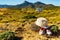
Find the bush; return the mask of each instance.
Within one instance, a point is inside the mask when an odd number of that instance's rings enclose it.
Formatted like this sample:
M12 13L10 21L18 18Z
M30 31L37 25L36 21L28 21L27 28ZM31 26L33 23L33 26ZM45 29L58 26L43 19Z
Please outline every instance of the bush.
M22 18L26 19L37 18L35 16L31 14L28 14L23 17Z
M57 33L58 31L58 26L54 25L51 25L50 28L53 33Z
M14 33L9 31L5 31L7 32L0 33L0 40L13 40L14 38Z

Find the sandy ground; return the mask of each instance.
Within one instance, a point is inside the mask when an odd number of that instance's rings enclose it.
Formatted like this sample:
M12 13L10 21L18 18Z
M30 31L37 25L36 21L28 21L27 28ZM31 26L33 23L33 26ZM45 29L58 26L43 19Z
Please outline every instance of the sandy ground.
M14 32L15 32L15 36L20 37L22 37L22 40L60 40L60 36L48 38L44 35L39 35L39 33L31 30L30 27L30 23L25 22L27 23L25 23L16 22L12 23L0 23L0 28L9 29ZM59 23L58 26L60 25ZM0 32L2 31L1 29Z

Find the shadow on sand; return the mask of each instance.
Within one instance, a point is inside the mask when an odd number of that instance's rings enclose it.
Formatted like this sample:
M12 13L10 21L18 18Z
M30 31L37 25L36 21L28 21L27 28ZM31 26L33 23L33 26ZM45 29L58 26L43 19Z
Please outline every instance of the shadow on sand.
M14 37L14 40L22 40L23 37Z

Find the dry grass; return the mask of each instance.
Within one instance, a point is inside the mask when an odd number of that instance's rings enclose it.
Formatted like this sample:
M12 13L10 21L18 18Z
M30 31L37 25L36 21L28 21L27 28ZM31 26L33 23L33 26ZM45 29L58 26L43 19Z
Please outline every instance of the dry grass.
M0 18L3 18L1 19L0 20L0 28L7 29L12 31L16 34L14 35L18 37L23 37L23 39L21 40L60 40L60 35L56 37L48 38L44 35L43 37L43 35L39 35L39 33L31 30L30 27L31 23L33 23L36 19L35 18L23 19L21 18L28 14L32 14L38 18L39 17L43 17L47 18L49 22L48 25L50 25L54 24L58 26L60 30L60 11L59 10L55 11L57 10L42 10L44 11L37 13L39 12L33 12L35 11L29 12L31 11L28 12L27 10L27 13L25 9L25 11L17 10L11 10L11 9L7 11L2 11L1 16L0 14ZM4 31L3 32L6 30L0 30L0 32ZM0 9L3 10L7 10L5 9ZM6 14L3 14L4 13Z

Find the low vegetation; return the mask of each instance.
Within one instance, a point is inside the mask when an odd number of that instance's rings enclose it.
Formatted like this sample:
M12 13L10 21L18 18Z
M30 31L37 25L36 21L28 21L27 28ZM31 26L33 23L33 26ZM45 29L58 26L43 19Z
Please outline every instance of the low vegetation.
M24 28L24 32L23 30L22 35L20 31L18 33L14 34L14 33L9 31L1 33L0 36L0 40L7 40L11 38L12 36L12 39L10 40L13 40L14 35L19 36L17 37L23 36L24 37L23 40L28 40L26 39L30 40L28 39L34 40L48 40L50 39L45 37L41 38L40 34L39 36L38 33L31 31L29 27L31 23L32 23L37 19L35 18L43 17L47 18L49 22L48 23L49 27L51 24L58 25L50 28L52 29L50 30L54 30L52 31L57 32L59 27L59 29L60 29L59 25L60 27L60 7L53 8L53 7L50 8L49 6L46 10L46 8L44 9L40 12L36 12L35 9L29 8L24 9L26 8L18 9L13 8L15 9L11 8L13 9L6 8L6 10L1 10L0 13L0 27L10 29L10 30L16 32L13 30L17 30L15 29L22 27L20 28ZM7 26L2 24L7 23L10 25ZM60 37L56 38L55 36L55 39L59 39ZM51 40L53 39L52 37ZM58 28L56 27L58 26ZM29 11L29 9L30 9L30 10ZM23 24L25 25L22 25ZM37 35L37 36L36 37L36 35ZM35 38L36 38L37 39L35 39ZM45 39L43 39L43 38L44 38Z

